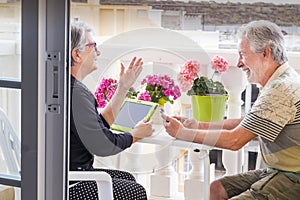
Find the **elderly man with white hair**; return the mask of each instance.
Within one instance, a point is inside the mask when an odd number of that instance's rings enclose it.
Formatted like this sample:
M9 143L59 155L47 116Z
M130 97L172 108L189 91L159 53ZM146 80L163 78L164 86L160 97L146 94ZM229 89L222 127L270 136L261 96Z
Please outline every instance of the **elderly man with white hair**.
M284 42L284 37L281 30L276 24L263 20L251 22L241 27L238 33L239 38L238 43L238 50L239 56L238 67L245 72L250 83L255 83L261 87L260 94L249 112L242 119L227 119L220 122L197 122L192 119L188 119L178 116L172 117L164 115L162 116L165 120L164 125L167 131L170 135L179 139L202 143L226 149L234 150L238 150L250 141L257 137L259 141L262 157L267 167L264 169L255 170L244 173L231 176L226 176L218 180L214 181L211 185L210 199L214 200L227 199L237 199L241 200L246 199L288 199L290 200L299 199L300 191L300 80L300 76L288 63L287 55ZM222 127L221 131L218 127Z

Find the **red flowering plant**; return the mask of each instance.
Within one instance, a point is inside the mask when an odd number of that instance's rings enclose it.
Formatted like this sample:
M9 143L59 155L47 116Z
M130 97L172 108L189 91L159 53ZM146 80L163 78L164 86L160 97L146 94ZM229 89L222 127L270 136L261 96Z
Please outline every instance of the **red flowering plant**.
M224 58L220 56L216 55L211 61L211 65L214 72L211 78L209 78L205 76L200 75L199 70L200 72L200 63L197 61L192 60L188 61L182 66L177 78L180 87L183 92L187 91L187 95L198 95L202 96L211 95L218 95L216 94L222 95L227 94L227 93L222 83L218 81L214 81L213 78L216 73L220 73L225 72L228 68L228 61Z
M174 81L170 76L166 75L147 75L142 81L140 85L145 86L145 90L141 93L138 95L138 99L141 100L155 102L162 106L167 102L170 102L172 105L174 102L174 100L178 99L181 95L180 89L178 85L176 85Z

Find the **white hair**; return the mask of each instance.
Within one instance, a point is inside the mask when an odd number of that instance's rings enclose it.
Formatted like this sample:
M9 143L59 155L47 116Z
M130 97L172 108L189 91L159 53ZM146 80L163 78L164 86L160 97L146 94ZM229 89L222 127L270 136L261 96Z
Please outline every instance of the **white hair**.
M257 53L261 53L265 50L266 46L270 46L271 53L273 60L280 64L282 64L288 60L287 57L287 53L286 51L284 38L283 34L280 28L276 24L266 20L260 20L258 21L253 21L241 27L238 32L238 37L241 38L247 38L249 41L251 50Z

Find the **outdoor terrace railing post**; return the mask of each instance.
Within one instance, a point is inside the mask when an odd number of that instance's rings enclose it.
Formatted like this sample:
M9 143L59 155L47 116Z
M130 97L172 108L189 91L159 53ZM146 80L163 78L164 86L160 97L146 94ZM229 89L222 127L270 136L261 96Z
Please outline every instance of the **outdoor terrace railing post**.
M189 155L189 161L192 167L188 177L184 182L184 200L208 200L209 198L209 190L206 189L209 188L210 180L210 168L208 162L209 164L209 154L208 150L193 149L189 149L188 157ZM209 176L207 177L204 176Z
M178 175L173 166L172 165L172 161L176 151L175 151L174 147L168 146L163 146L157 145L155 148L158 169L157 167L156 171L150 177L150 199L175 199L173 198L177 195L178 181Z
M247 83L246 78L243 72L239 68L235 67L229 67L229 68L226 72L222 74L221 78L225 88L229 94L229 98L227 104L228 108L227 109L227 117L228 119L239 118L241 117L241 104L242 106L243 102L241 99L241 95L242 93L245 89ZM223 150L223 164L226 170L226 175L230 175L240 173L242 172L242 168L244 155L244 149L242 148L241 150L235 151Z

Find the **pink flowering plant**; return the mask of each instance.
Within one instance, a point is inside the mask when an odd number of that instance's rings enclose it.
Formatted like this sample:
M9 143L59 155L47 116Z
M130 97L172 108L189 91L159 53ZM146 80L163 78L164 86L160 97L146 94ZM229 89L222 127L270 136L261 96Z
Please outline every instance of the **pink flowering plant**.
M105 107L106 105L111 99L117 88L118 82L117 84L117 80L110 78L102 78L102 79L99 85L94 94L98 104L98 107L101 108Z
M99 108L104 108L111 99L117 89L118 83L116 79L108 78L102 78L102 79L94 94L95 97ZM130 88L127 94L127 97L130 98L136 98L138 93L137 91L136 91L132 88Z
M145 86L145 90L141 93L138 95L138 99L142 100L147 101L155 102L162 106L166 103L164 102L170 102L172 105L174 102L174 100L178 99L181 95L180 89L178 85L176 85L174 81L170 76L166 75L147 75L142 81L140 85Z
M138 91L131 87L127 94L127 98L136 98L140 100L155 102L162 106L168 101L172 104L174 103L174 100L178 99L181 95L179 86L175 84L174 80L167 75L148 75L142 80L141 84L143 87L141 88L142 92ZM118 84L117 80L110 78L103 78L100 83L94 94L98 104L98 108L104 108L111 99L115 92L117 88Z
M228 68L228 61L224 58L220 56L216 55L211 61L211 66L214 71L211 78L205 77L207 76L202 76L199 74L200 68L200 63L197 61L192 60L188 61L182 66L177 78L180 87L183 92L187 91L187 95L198 95L202 96L211 95L223 95L227 94L227 93L222 83L218 81L214 81L213 78L216 73L220 73L225 72Z

